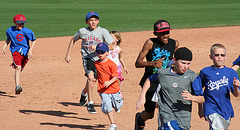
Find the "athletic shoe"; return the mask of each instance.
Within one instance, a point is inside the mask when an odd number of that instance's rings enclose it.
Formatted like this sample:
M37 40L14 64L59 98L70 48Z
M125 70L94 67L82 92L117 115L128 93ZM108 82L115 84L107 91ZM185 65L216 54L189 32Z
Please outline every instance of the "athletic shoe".
M135 120L135 130L144 130L145 124L141 126L139 124L139 119L141 115L141 113L136 113Z
M112 123L109 129L110 130L117 130L117 126L114 124L113 126Z
M20 85L17 85L15 89L15 94L20 94L22 91L22 87L21 89Z
M81 93L80 103L78 104L81 106L85 106L87 102L87 96L83 96Z
M87 107L87 109L90 114L97 113L94 107L94 104L88 104Z

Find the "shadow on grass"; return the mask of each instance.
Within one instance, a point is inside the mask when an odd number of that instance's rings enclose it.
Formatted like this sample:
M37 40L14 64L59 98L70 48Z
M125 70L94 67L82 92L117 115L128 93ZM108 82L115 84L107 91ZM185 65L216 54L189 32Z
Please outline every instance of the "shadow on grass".
M16 98L16 96L11 96L9 95L5 92L0 91L0 96L3 96L12 98Z
M47 115L60 117L71 118L79 119L84 120L91 120L86 118L81 118L74 116L65 116L68 115L77 115L77 113L68 112L56 111L51 111L53 110L48 111L44 111L30 110L20 110L18 111L24 114L30 114L35 113Z
M77 128L85 129L98 130L105 130L105 126L107 125L102 125L100 124L95 126L91 125L83 125L69 124L63 124L49 123L39 123L42 125L51 125L61 127Z

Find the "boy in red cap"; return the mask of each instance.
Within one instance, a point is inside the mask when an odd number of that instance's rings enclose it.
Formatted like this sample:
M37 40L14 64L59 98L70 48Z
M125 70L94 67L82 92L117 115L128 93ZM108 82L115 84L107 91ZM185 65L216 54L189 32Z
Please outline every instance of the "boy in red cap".
M15 90L15 94L20 94L22 91L22 87L20 87L20 73L24 68L29 59L31 59L33 55L32 52L33 49L36 43L36 39L34 36L34 35L33 31L25 27L24 28L24 23L27 23L26 20L25 16L21 14L18 14L14 16L13 21L16 26L13 26L11 27L6 31L7 39L1 51L2 54L5 54L5 49L8 45L10 42L10 50L12 54L13 59L13 63L11 65L15 70L15 83L16 87ZM30 44L29 40L30 42L31 40L31 46Z
M154 30L153 34L157 37L155 38L151 38L147 40L146 41L143 46L142 50L141 50L135 63L136 68L141 68L145 67L145 72L139 84L142 88L146 79L151 75L157 72L158 69L164 69L168 67L172 60L174 51L178 48L179 44L179 42L170 38L170 30L172 30L168 21L160 19L154 23ZM150 88L148 90L146 94L146 101L144 105L145 109L145 111L136 114L135 121L135 130L143 130L145 126L145 121L146 121L153 118L155 109L156 103L151 101L153 95L158 85L159 84L152 84ZM137 105L137 109L141 108L139 107L141 106ZM143 60L146 58L147 61Z

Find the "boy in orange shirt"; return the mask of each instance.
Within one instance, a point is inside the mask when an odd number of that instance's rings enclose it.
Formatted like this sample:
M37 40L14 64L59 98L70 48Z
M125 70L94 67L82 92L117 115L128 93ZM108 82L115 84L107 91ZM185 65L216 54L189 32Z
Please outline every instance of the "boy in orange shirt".
M97 62L96 60L94 65L95 65L97 72L98 87L97 90L102 100L101 106L102 112L106 114L108 117L111 123L109 130L115 130L118 128L117 127L114 120L113 113L113 107L118 114L120 111L120 109L123 103L122 99L120 95L120 87L118 81L118 76L117 67L115 63L107 57L109 53L109 49L106 43L99 43L96 48L96 52L99 59Z

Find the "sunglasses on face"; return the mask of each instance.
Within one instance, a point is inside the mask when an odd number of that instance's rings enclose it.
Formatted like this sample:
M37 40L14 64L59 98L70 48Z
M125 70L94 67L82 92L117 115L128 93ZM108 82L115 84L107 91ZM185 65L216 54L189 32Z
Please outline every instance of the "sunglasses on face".
M220 57L218 56L224 57L227 55L225 54L212 54L216 57Z
M103 54L107 51L97 50L96 50L96 53L99 54Z

